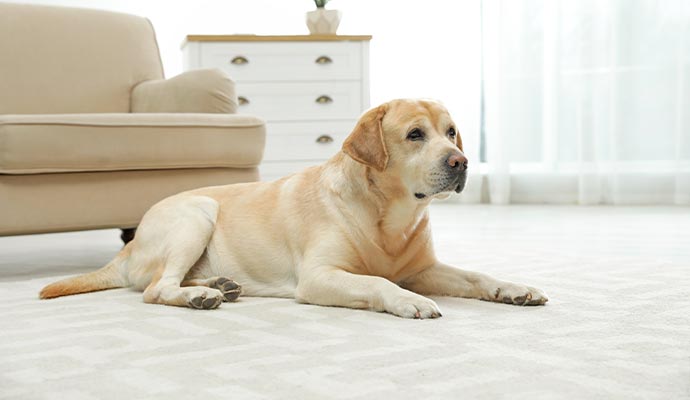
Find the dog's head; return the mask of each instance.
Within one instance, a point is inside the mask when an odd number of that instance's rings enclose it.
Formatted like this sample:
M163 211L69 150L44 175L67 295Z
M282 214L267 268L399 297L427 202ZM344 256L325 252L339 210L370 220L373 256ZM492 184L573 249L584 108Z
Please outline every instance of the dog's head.
M437 102L425 100L405 100L392 101L372 109L363 114L352 132L343 144L343 151L353 159L371 168L373 172L403 190L406 195L413 196L420 201L435 197L446 197L454 191L459 193L464 188L467 175L467 160L462 150L462 142L457 128L444 106Z

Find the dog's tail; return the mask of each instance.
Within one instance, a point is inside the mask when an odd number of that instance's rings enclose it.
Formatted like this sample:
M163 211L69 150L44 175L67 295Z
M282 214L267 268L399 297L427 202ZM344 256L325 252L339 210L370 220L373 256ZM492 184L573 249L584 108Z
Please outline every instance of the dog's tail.
M128 244L104 267L96 271L65 279L48 285L41 290L39 296L42 299L46 299L75 294L85 293L107 289L124 287L130 285L126 276L126 266L130 253L130 247Z

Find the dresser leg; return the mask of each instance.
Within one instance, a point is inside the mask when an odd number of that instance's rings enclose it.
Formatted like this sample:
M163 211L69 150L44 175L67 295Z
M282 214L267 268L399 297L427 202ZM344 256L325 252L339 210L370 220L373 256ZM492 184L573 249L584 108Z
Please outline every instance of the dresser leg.
M122 229L122 233L120 237L124 243L125 245L131 241L134 237L135 236L136 228L129 228L125 229Z

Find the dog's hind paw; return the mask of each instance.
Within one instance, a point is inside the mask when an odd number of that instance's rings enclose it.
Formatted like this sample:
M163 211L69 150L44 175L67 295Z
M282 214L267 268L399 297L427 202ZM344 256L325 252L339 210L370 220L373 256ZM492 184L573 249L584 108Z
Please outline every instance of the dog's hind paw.
M234 281L228 278L220 277L216 281L212 287L218 289L223 293L223 297L224 301L231 302L237 300L241 293L241 286Z
M222 302L223 297L219 296L208 297L206 293L203 293L198 296L194 297L189 300L188 304L191 308L198 309L214 309L219 307Z

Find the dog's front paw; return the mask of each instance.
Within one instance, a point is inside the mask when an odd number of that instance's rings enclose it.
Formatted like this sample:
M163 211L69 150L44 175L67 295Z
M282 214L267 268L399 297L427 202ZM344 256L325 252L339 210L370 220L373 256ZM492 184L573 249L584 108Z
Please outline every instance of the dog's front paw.
M412 293L398 296L385 303L385 310L390 313L405 318L413 318L417 319L436 318L441 317L442 315L436 303L432 300L417 294Z
M548 298L542 290L524 285L507 282L501 282L491 292L492 296L490 300L507 304L522 305L544 305L548 300Z

